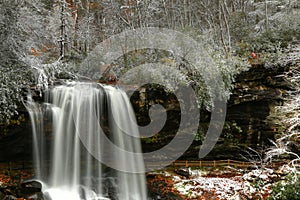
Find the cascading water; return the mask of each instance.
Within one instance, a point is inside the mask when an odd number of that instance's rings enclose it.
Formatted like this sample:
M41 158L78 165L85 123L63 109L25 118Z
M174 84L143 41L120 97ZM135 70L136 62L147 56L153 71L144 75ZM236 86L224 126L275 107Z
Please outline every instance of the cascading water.
M140 173L131 173L119 171L100 163L95 157L95 152L97 153L97 157L112 163L117 166L125 166L130 167L133 171L140 172L144 171L144 163L142 157L130 156L125 152L141 153L141 149L138 130L136 123L132 123L133 113L129 100L125 92L110 86L106 86L94 83L69 83L69 84L55 87L46 93L45 103L39 104L32 101L28 102L27 107L29 111L33 128L34 158L36 170L36 178L43 183L43 192L45 196L52 200L85 200L108 199L131 200L147 200L146 192L145 175ZM115 151L110 142L125 151ZM51 128L45 124L52 124ZM51 144L47 145L49 140Z

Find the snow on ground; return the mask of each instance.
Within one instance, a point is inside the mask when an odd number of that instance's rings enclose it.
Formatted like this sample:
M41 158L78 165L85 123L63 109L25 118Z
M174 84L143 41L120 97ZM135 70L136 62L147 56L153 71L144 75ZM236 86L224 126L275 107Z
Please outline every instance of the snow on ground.
M190 199L196 199L202 196L206 193L213 194L217 199L224 200L233 200L248 199L252 199L256 196L262 197L270 193L270 185L268 182L272 176L273 171L269 170L255 170L242 174L233 176L228 178L220 176L212 177L203 174L198 170L191 170L191 176L187 178L182 176L173 176L174 186L180 193L184 195Z
M216 194L219 199L225 199L223 200L234 199L239 199L239 192L245 190L244 193L250 193L255 191L255 190L252 186L248 185L244 185L243 181L237 180L232 180L228 178L200 177L196 177L198 178L193 178L189 180L181 180L176 183L175 186L178 191L187 196L190 198L194 198L198 197L202 195L204 191L210 191Z

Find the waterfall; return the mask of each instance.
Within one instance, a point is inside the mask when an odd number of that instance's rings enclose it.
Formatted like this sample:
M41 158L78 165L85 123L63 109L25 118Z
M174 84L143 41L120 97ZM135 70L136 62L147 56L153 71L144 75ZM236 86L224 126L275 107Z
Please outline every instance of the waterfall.
M123 169L129 168L133 171L140 172L144 171L144 162L142 156L134 156L125 152L136 153L142 153L141 148L138 129L130 102L125 92L119 89L109 86L93 83L78 83L73 82L61 86L57 86L46 92L44 103L37 103L29 98L27 106L31 118L33 129L33 141L34 159L36 171L36 178L43 183L43 192L46 197L52 200L88 200L105 199L128 200L146 200L147 198L145 175L142 173L132 173L114 168L113 166L127 166ZM116 151L112 144L113 144L124 151ZM99 161L99 158L106 162L104 164Z

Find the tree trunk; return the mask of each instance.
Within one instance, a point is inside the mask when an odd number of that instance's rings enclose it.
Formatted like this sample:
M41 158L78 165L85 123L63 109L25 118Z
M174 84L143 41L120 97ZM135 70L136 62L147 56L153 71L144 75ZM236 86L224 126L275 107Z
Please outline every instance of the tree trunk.
M61 1L61 26L60 41L60 58L63 59L65 55L65 19L64 15L65 9L65 2L63 1Z
M268 12L268 7L267 0L265 0L265 28L267 32L268 30L269 25Z

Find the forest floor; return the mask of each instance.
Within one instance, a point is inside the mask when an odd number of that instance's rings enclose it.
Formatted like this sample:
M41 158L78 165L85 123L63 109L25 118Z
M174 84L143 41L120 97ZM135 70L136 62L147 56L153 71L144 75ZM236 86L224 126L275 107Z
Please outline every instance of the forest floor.
M239 169L224 166L226 167L220 168L174 168L170 167L160 171L151 172L146 174L147 178L147 184L149 196L149 200L158 200L162 199L169 200L226 200L266 199L270 196L272 185L277 182L283 179L288 172L284 168L278 169L263 168ZM26 184L26 180L31 179L34 175L30 169L10 170L0 170L0 200L14 199L17 200L42 200L41 188L38 185Z
M148 188L150 196L154 199L160 199L177 200L181 199L188 200L233 200L262 199L268 199L271 193L273 185L284 178L289 172L283 168L277 170L268 168L238 169L230 167L223 167L225 168L207 169L202 169L198 168L193 169L187 168L175 169L171 169L153 173L149 173L147 176L148 180Z
M30 179L34 176L32 170L27 170L21 169L23 170L2 170L0 173L0 200L25 200L34 199L38 200L36 197L38 192L40 192L40 188L30 187L29 187L25 184L24 183L25 181Z

